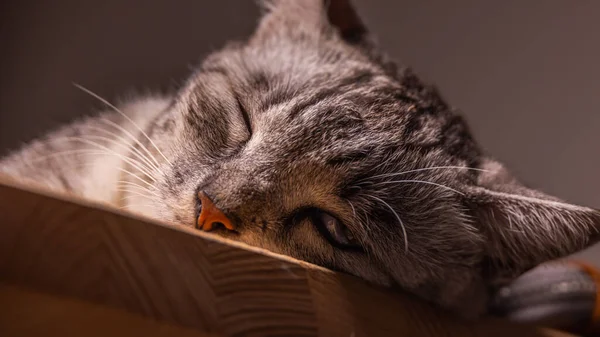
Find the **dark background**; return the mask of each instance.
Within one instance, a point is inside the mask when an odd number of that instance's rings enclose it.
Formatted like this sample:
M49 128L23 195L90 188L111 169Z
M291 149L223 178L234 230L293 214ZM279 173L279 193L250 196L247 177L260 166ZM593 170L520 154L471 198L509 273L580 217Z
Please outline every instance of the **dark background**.
M463 111L482 145L526 182L574 203L600 208L600 159L598 147L600 140L600 37L600 2L592 0L498 1L442 1L355 0L358 10L382 45L393 57L411 66L428 81L436 83L449 102ZM198 0L106 0L102 1L58 0L53 1L7 0L0 2L0 154L76 116L90 113L100 105L73 86L72 81L81 84L111 100L136 92L170 89L181 81L196 61L231 38L241 38L250 33L258 17L258 10L251 0L206 1ZM600 265L600 246L586 255Z

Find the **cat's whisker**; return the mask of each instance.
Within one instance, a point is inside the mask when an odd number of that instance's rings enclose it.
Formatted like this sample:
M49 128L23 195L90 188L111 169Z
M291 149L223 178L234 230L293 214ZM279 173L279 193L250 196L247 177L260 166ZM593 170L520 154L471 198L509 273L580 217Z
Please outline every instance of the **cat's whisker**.
M120 210L127 210L132 213L138 213L130 209L133 206L129 204L130 205L126 205L122 206L116 208ZM151 208L156 206L148 203L144 203L146 204L136 204L136 206L141 206Z
M155 198L151 196L140 192L134 191L124 191L128 193L129 194L119 199L120 202L129 200L130 199L136 197L143 197L148 199L152 201L156 201L156 199Z
M377 172L384 167L389 164L387 160L382 160L384 161L380 161L382 162L376 166L372 168L372 172Z
M465 194L462 192L442 184L437 183L429 181L417 180L397 180L395 181L386 181L373 184L371 185L374 186L380 186L388 184L407 183L419 183L431 185L446 189L461 195Z
M82 149L77 150L71 150L59 151L46 155L35 158L29 161L30 165L50 159L61 156L74 155L82 154L97 155L115 155L109 152L100 150ZM130 175L151 187L155 187L153 185L139 177L139 176L131 172L120 167L115 168L120 171ZM82 162L84 163L79 163L79 165L86 166L95 166L97 163Z
M117 208L122 209L129 209L130 212L135 212L131 208L135 206L144 206L149 208L156 207L152 204L157 201L154 197L146 195L142 193L134 191L123 191L128 194L124 196L118 200L118 203L123 205ZM138 198L142 198L148 202L145 203L140 203ZM136 200L132 202L130 200L136 197Z
M120 167L116 167L117 170L124 173L129 175L134 178L147 185L150 187L154 187L151 183L143 179L143 178L136 174L132 172ZM93 164L90 164L90 166L93 166Z
M149 182L143 179L138 175L132 172L120 167L115 167L115 169L126 174L127 174L143 183L149 186L149 188L154 188L154 185L153 185ZM97 165L94 163L85 162L83 163L79 163L79 165L84 166L89 166L93 167ZM112 155L109 153L103 152L99 152L99 154L103 154ZM69 151L63 151L66 152L71 152ZM79 151L83 151L81 150L76 150Z
M125 149L128 150L132 149L131 147L116 140L102 136L92 135L90 135L85 137L87 138L85 139L92 140L94 139L108 142ZM157 170L155 167L144 162L141 162L137 159L136 159L129 157L131 160L135 160L139 165L153 172L157 172Z
M106 154L106 152L105 151L85 149L80 149L76 150L70 150L60 151L54 152L50 154L34 158L28 161L30 162L28 163L33 164L41 162L57 157L71 155L86 154L97 155L102 154Z
M150 179L156 182L156 179L153 174L146 169L140 167L141 164L134 160L128 157L118 153L115 151L103 145L85 138L81 137L62 137L55 140L63 139L69 141L76 141L86 143L108 152L108 153L118 157L143 173Z
M134 183L122 182L117 184L117 191L128 192L130 188L131 189L141 191L157 197L158 198L160 198L160 196L157 192L149 190L148 188ZM124 184L127 183L129 184Z
M403 237L405 246L405 252L408 252L408 243L407 232L405 227L399 215L398 214L389 203L385 202L384 200L372 195L366 195L369 197L375 199L375 200L380 202L388 208L394 215L398 221L401 227L403 233Z
M128 144L127 139L120 136L116 133L99 127L92 126L88 126L88 129L96 130L96 131L104 133L113 137L118 140L122 141L132 152L136 153L136 155L151 167L158 171L160 171L158 164L156 160L152 155L137 139L133 138L134 141L144 150L149 154L145 155L134 146L130 146L133 144ZM104 119L106 118L101 118L100 121L104 121L112 123L111 121ZM124 128L121 132L127 132ZM150 160L150 159L154 159L154 163ZM116 123L114 126L119 127Z
M376 175L368 178L371 179L386 178L405 174L426 171L441 169L455 169L459 170L462 169L483 172L490 172L489 170L481 169L462 166L437 166L433 167L429 167L399 172L384 174Z
M356 220L356 210L354 206L350 200L347 200L348 203L352 210L354 220L355 218Z
M160 196L157 192L151 191L147 188L139 185L127 184L128 185L123 184L119 184L115 190L118 191L123 192L127 192L130 190L140 191L140 192L155 196L155 197L160 198Z
M154 185L148 184L148 187L145 187L133 182L128 181L124 180L120 180L120 181L116 183L119 185L126 185L137 186L141 188L143 188L149 191L157 191L157 190Z
M73 83L74 86L105 104L121 115L135 127L141 132L141 133L150 143L163 158L170 166L173 166L171 162L167 158L160 150L154 142L138 124L133 121L130 117L108 101L97 94L86 88L76 83Z
M360 209L358 209L362 212L362 217L356 212L356 208L348 199L348 202L352 210L354 219L356 224L361 227L362 232L365 236L369 236L369 231L365 225L365 224L362 219L366 219L368 218L364 210Z
M141 149L143 149L150 159L152 159L157 166L160 166L160 164L153 153L128 130L116 123L110 120L105 117L100 117L99 121L103 122L109 126L111 126L115 128L120 131L129 138L133 140Z
M120 192L124 192L128 194L133 194L142 195L142 194L149 197L154 196L158 198L160 196L157 194L148 194L146 193L150 193L144 189L137 189L131 186L126 186L128 187L118 187L114 190Z

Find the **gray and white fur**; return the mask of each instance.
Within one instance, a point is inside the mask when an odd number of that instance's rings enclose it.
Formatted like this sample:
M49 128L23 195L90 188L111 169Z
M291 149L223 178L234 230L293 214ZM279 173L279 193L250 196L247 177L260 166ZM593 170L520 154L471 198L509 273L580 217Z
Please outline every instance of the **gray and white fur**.
M469 318L484 314L490 293L500 283L514 278L537 264L578 251L596 240L600 217L596 210L567 203L522 185L498 162L483 152L473 138L464 120L441 98L434 88L422 83L408 68L398 67L386 58L346 1L281 0L263 2L264 13L254 34L246 41L233 43L207 57L174 96L142 97L93 117L78 121L32 142L0 161L0 171L13 177L173 223L195 226L199 208L198 191L204 191L223 212L236 223L237 231L214 230L222 236L358 276L376 284L408 290L426 300ZM337 220L346 242L334 241L318 220L324 213Z

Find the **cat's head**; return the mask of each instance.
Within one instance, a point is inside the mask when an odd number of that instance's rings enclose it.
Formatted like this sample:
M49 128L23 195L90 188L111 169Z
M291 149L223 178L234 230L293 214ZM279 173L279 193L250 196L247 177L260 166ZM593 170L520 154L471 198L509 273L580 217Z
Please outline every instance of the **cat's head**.
M526 187L515 180L502 165L482 153L461 117L457 116L432 87L424 85L406 68L397 68L380 53L347 1L283 0L265 3L265 12L255 33L245 42L233 44L209 56L181 90L172 107L158 122L154 133L172 165L165 165L157 186L162 197L152 209L153 216L194 226L200 209L198 193L203 192L231 221L236 231L216 227L214 233L351 274L382 285L402 287L444 307L469 316L483 313L489 289L499 282L511 278L544 261L564 256L587 246L600 223L600 215L592 209L570 205Z

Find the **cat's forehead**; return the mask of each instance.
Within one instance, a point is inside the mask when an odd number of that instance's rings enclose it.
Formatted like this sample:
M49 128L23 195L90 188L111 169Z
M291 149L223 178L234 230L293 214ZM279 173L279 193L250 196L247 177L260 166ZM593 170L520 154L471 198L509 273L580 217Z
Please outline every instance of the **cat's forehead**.
M201 69L209 69L217 67L227 69L236 85L252 85L258 83L254 81L259 77L266 80L270 86L287 85L298 91L309 86L325 86L339 81L357 69L367 70L374 73L380 71L380 67L360 51L339 41L327 39L321 40L278 40L261 43L233 43L206 58Z
M401 88L395 79L389 77L380 66L372 62L361 53L342 44L328 41L301 44L284 41L279 43L264 45L234 45L212 55L206 59L198 73L204 83L208 78L204 74L217 71L220 75L225 75L232 91L245 101L254 114L274 113L287 116L287 123L301 122L304 126L313 121L342 114L342 119L354 117L369 118L374 109L385 108L384 104L393 101L392 91ZM306 118L312 116L316 118Z
M199 72L218 69L227 76L232 90L236 91L238 95L258 104L252 107L255 113L274 112L295 116L317 114L321 116L327 116L338 113L355 112L367 119L375 109L388 108L391 102L397 100L393 92L401 89L401 84L395 79L390 77L380 66L353 48L341 43L327 40L318 42L312 41L305 43L283 41L262 45L236 45L214 54L205 61Z
M469 160L474 146L464 122L455 116L436 93L428 88L422 87L419 81L409 77L392 77L382 67L351 47L335 41L311 41L306 42L290 41L276 41L265 44L242 44L227 48L209 57L202 67L209 70L220 69L227 77L232 89L241 97L251 114L255 115L269 131L264 138L280 151L292 151L298 154L321 155L335 161L339 158L358 157L372 149L385 149L389 151L402 151L404 147L430 149L443 149L447 155Z

